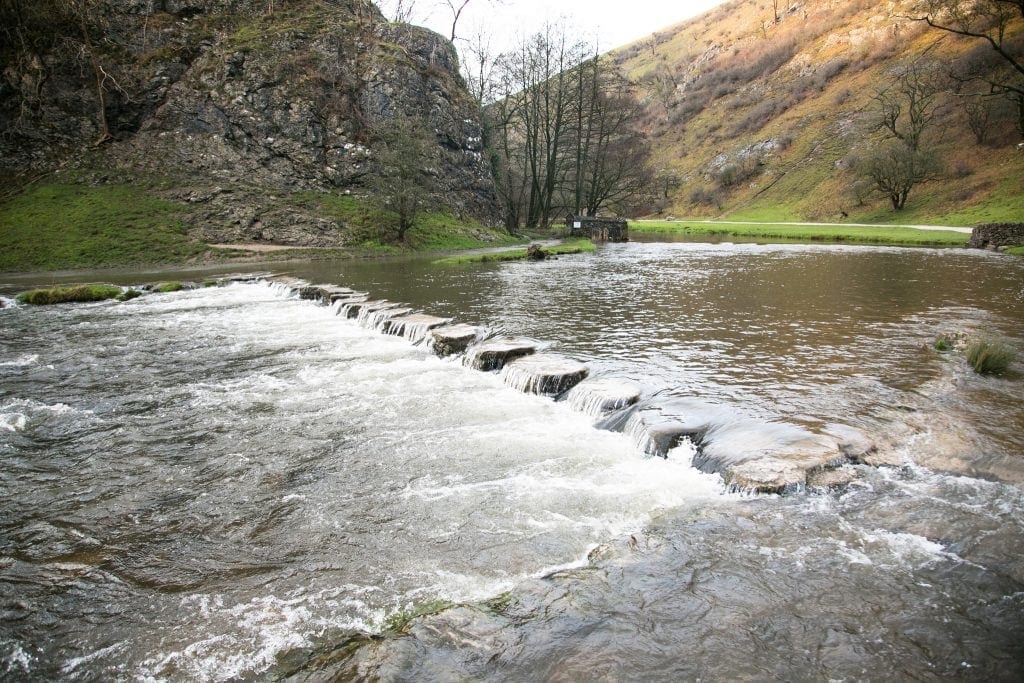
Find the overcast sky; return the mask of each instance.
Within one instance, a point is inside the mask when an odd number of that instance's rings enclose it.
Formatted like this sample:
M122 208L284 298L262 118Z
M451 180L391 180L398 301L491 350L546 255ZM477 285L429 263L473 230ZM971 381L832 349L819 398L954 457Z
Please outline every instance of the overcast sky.
M629 43L721 4L721 0L470 0L459 21L457 31L460 36L468 36L481 24L493 34L495 47L501 49L513 43L517 35L528 35L539 29L545 21L556 20L563 16L570 18L572 25L579 28L584 37L597 38L602 51ZM451 29L451 12L443 0L416 0L414 22L428 27L448 37ZM395 0L384 0L377 3L390 19Z

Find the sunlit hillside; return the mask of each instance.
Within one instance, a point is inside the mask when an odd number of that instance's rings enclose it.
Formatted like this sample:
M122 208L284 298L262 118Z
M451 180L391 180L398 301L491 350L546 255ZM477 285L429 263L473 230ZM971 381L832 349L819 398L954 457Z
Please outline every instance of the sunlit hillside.
M991 51L979 41L956 37L908 19L909 3L860 0L807 0L780 3L778 20L771 0L733 0L708 13L614 52L612 56L635 83L645 102L644 129L654 144L661 202L653 209L661 216L709 216L751 220L864 220L965 224L1024 217L1024 148L1020 148L1013 103L1002 97L978 98L986 89L976 83L957 83L946 76L965 59L976 65L991 63ZM922 145L936 152L940 167L936 178L914 187L903 211L894 211L885 197L867 192L856 162L883 140L875 95L893 89L896 73L911 62L925 66L949 88L935 99L935 118L922 135ZM1024 24L1013 24L1010 34L1024 42ZM977 136L969 124L987 116Z

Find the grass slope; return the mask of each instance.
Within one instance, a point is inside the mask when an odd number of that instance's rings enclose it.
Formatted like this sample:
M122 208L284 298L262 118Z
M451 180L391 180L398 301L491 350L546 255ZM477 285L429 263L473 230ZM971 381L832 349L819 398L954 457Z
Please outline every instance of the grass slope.
M850 226L805 226L705 223L689 223L685 221L661 222L630 222L630 229L638 232L698 235L726 235L772 239L914 246L945 246L966 247L970 235L953 231L938 231L889 226L870 227Z
M34 187L0 205L0 230L4 244L0 254L0 271L52 270L185 261L205 251L205 245L189 241L181 217L182 209L173 203L152 197L139 189L127 186L92 186L55 184Z
M993 98L987 141L978 144L967 124L966 96L942 95L933 124L923 141L936 152L944 167L940 178L914 187L904 211L894 211L883 196L857 192L854 162L882 140L873 96L891 86L895 69L913 59L936 60L941 71L969 52L987 56L989 48L977 41L951 36L910 20L912 0L883 3L873 0L810 0L784 4L776 21L772 4L759 0L730 0L710 12L612 52L609 56L634 83L645 110L641 126L653 145L655 169L679 182L669 185L658 214L746 221L839 221L957 225L1024 220L1024 153L1015 148L1021 137L1015 129L1013 108ZM1024 21L1015 23L1011 31L1024 41Z

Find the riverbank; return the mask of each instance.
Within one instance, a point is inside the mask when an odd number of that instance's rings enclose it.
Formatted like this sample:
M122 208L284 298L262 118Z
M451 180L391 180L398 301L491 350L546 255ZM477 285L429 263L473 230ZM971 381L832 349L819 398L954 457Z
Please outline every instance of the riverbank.
M939 247L966 247L970 236L968 229L943 228L939 226L896 226L857 224L793 223L747 223L685 219L673 221L630 221L630 230L645 233L700 235L728 235L732 236L819 242L906 246Z
M268 243L211 245L195 239L187 226L187 207L139 187L126 185L47 184L35 186L0 203L0 232L4 237L4 247L0 252L0 273L33 273L130 267L195 266L301 259L316 260L443 252L521 244L526 240L449 214L435 212L423 214L402 243L390 242L381 226L386 224L388 216L349 197L318 194L307 201L316 202L325 218L333 220L339 233L330 240L345 245L312 247Z

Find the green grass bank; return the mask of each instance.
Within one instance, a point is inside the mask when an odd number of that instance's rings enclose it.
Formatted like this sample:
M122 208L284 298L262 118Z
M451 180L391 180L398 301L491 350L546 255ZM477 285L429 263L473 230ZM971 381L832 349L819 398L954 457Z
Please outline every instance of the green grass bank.
M844 243L878 245L963 247L967 245L970 236L965 233L941 230L925 230L894 226L873 226L869 227L851 226L772 225L750 224L712 223L678 220L662 222L630 222L630 230L641 233L683 234L688 235L724 235L765 239L780 239L813 242Z

